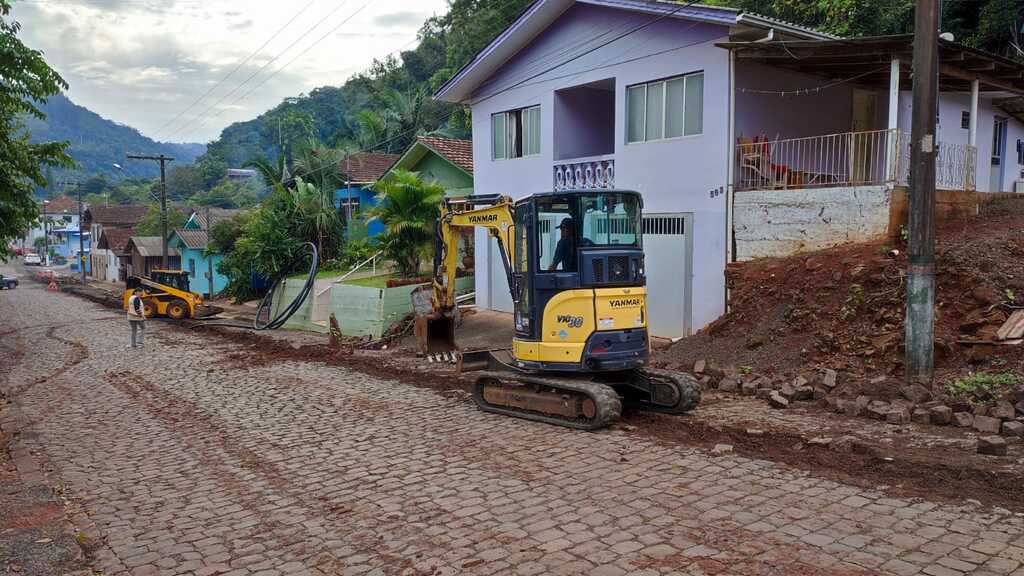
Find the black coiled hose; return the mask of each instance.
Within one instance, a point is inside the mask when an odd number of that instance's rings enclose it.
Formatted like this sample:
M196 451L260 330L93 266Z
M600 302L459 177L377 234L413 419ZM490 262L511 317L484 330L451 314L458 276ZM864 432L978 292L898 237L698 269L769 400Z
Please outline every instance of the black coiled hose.
M201 326L216 326L262 330L271 330L280 328L295 314L313 289L318 269L318 252L316 247L312 242L307 242L302 246L308 249L311 256L311 262L309 272L305 282L298 295L283 309L275 316L264 323L259 322L265 313L269 317L274 295L282 281L289 276L294 268L306 258L305 250L292 259L288 266L284 267L272 284L270 289L262 300L258 308L252 325L219 321L215 318L202 322Z

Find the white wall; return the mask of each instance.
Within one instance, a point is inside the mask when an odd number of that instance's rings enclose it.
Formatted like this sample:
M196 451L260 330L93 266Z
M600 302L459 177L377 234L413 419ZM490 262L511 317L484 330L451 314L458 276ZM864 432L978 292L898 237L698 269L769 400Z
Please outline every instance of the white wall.
M574 69L582 72L562 78L574 70L559 69L510 90L500 91L530 71L528 63L585 35L596 35L628 25L631 18L648 23L648 16L577 4L474 95L473 114L474 176L476 194L502 193L517 198L553 189L553 115L555 90L611 78L615 80L615 187L642 192L645 212L693 212L693 330L699 329L724 312L725 220L725 195L711 192L726 187L729 140L727 135L728 53L713 44L728 35L725 27L665 20L591 54ZM703 135L644 143L625 144L625 93L627 85L704 70ZM491 114L537 104L541 105L542 141L540 155L508 160L492 160ZM490 264L491 274L476 273L478 301L482 306L510 310L501 262L480 243L486 235L477 231L477 270ZM659 52L664 53L621 64L613 63Z

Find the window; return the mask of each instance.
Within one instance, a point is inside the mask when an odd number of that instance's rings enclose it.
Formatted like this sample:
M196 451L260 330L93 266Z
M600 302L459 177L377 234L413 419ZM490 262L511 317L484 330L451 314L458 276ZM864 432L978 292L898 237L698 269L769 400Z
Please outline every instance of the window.
M541 127L539 106L532 107L504 112L492 115L492 150L494 159L509 159L540 154L540 133Z
M961 129L970 129L970 111L964 109L961 116Z
M627 142L631 143L703 134L703 73L694 74L627 87Z
M348 207L352 207L353 211L358 210L360 203L360 199L358 196L354 196L350 198L344 197L340 198L339 208L344 209Z
M549 271L574 271L576 267L575 250L576 231L573 216L573 197L547 197L537 200L537 222L538 270L542 272Z
M196 274L196 263L194 258L190 258L189 261L189 276L190 276L194 278Z
M1017 161L1018 165L1024 165L1024 140L1018 139L1016 143Z

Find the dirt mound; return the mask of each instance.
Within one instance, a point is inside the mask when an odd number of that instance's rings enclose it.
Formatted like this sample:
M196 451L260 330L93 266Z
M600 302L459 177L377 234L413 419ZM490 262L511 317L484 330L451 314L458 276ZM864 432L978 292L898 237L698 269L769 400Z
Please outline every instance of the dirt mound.
M697 334L655 354L657 365L689 368L697 360L772 375L790 376L819 368L830 368L858 375L902 374L905 292L907 259L903 242L889 244L880 242L844 246L785 258L761 260L738 264L728 272L731 289L730 312ZM1015 306L1024 306L1024 199L1008 198L990 202L978 216L945 223L937 233L937 266L936 369L941 378L977 369L1016 370L1024 373L1024 347L969 347L957 343L964 337L989 339Z

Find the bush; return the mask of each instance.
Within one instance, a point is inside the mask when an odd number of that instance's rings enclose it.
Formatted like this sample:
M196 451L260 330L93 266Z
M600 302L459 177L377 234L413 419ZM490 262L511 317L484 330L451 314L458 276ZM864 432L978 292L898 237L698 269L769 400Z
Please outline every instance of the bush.
M978 372L947 384L947 390L954 396L981 403L994 401L1008 389L1022 382L1021 377L1013 373L994 373Z

